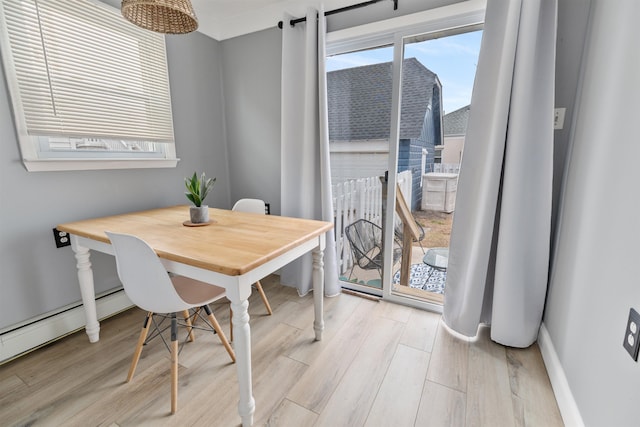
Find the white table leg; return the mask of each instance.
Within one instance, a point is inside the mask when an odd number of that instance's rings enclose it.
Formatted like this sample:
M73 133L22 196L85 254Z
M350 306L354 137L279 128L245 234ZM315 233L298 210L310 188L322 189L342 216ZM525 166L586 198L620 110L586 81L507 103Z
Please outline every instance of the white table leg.
M319 342L322 338L322 334L324 329L323 310L324 287L323 252L322 246L319 246L312 251L313 263L313 278L312 276L314 292L314 306L315 318L314 323L315 339Z
M251 426L253 423L253 415L255 411L255 402L252 392L251 353L251 338L249 322L248 305L248 300L245 298L241 300L239 296L233 295L236 292L228 292L227 296L231 301L231 307L233 311L233 342L236 358L237 371L239 387L239 395L238 411L241 418L243 427Z
M97 316L95 297L95 291L93 278L93 274L91 266L89 249L78 244L74 236L72 236L72 247L77 261L78 277L82 300L85 313L86 328L86 332L89 338L89 341L93 343L98 341L100 328Z

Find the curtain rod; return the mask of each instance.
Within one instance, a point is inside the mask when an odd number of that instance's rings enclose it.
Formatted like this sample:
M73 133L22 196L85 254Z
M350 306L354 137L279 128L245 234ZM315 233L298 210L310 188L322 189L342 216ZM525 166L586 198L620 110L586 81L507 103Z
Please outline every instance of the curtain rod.
M330 11L325 12L324 15L328 16L339 13L344 12L363 7L371 5L386 0L370 0L365 2L348 6ZM302 18L294 19L290 20L290 24L292 27L299 23L306 21L306 16ZM398 0L391 0L394 4L394 10L398 10ZM278 21L278 28L283 29L283 21Z

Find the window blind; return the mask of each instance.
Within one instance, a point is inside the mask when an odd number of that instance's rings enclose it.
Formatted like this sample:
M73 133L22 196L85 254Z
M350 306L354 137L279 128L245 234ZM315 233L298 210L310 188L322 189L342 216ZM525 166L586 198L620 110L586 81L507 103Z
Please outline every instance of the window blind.
M2 0L4 20L9 38L10 52L17 79L18 91L28 134L39 136L70 136L169 142L174 142L165 42L162 35L140 29L124 20L115 8L85 0Z

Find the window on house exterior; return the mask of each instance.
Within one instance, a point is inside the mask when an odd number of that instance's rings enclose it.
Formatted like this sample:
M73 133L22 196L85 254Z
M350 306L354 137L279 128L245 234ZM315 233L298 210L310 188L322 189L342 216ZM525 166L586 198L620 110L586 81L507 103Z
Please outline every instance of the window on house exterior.
M87 0L3 0L0 9L0 29L3 64L12 102L17 135L24 164L28 170L65 170L146 167L174 167L177 163L175 149L165 43L162 35L140 29L124 20L116 9L108 5Z

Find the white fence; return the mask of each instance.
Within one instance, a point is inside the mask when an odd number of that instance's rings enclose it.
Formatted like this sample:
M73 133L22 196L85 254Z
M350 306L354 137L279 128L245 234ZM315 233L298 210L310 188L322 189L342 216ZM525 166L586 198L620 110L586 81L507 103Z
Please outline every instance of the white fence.
M460 169L460 163L434 163L433 166L433 172L446 173L459 173Z
M359 219L365 219L381 226L382 220L382 185L378 176L350 180L332 185L335 224L336 244L340 274L344 273L350 269L353 264L348 241L344 233L344 228ZM411 171L405 171L398 174L397 181L407 203L411 206L412 188L412 176Z

